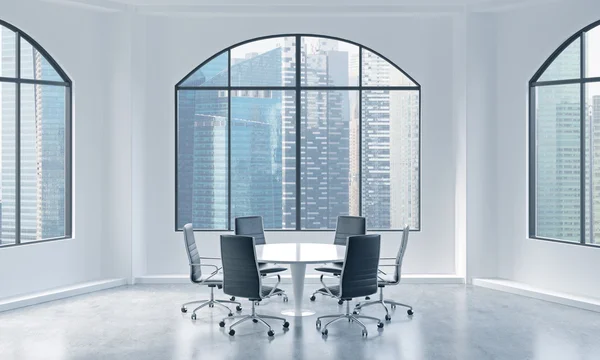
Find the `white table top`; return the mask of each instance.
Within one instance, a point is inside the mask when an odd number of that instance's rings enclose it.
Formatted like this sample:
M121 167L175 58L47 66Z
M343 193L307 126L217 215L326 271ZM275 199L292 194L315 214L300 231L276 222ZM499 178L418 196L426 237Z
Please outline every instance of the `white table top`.
M272 244L258 245L256 247L257 260L261 262L267 262L287 264L298 263L305 263L305 264L343 261L345 257L346 247L338 245L317 243L270 243Z

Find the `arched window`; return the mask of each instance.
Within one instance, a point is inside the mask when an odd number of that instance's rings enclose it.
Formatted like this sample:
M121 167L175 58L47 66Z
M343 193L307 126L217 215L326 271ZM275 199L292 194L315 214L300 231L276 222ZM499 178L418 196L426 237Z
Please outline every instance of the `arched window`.
M0 247L40 241L71 237L71 81L43 48L27 35L11 25L0 21L0 176L1 180L0 201Z
M530 168L529 177L530 237L589 245L600 245L600 21L583 29L572 36L556 50L537 72L530 82Z
M197 230L232 230L234 217L246 215L262 215L266 229L283 230L318 230L335 229L337 215L362 215L367 217L369 229L389 230L398 229L408 222L412 229L419 230L420 204L419 174L420 146L420 86L416 81L381 55L361 45L332 37L309 35L279 35L250 40L233 46L211 57L182 79L176 86L177 167L176 172L176 229L191 221Z

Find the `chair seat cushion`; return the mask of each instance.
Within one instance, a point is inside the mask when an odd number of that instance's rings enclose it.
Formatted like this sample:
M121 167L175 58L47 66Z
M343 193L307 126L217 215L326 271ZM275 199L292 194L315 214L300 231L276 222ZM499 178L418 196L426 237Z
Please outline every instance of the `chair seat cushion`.
M315 268L316 271L333 274L336 275L341 275L343 267L343 262L342 265L336 265L336 263L332 263L331 265L327 265L322 267Z
M327 293L329 289L329 291L333 296L338 297L339 297L340 293L340 286L338 285L334 285L336 286L332 286L325 288L321 288L316 291L319 292Z
M378 284L379 286L384 285L382 286L388 285L392 285L397 283L394 274L385 274L379 273L378 276Z
M258 263L259 267L259 270L262 275L275 273L282 272L287 270L287 268L275 265L271 265L267 263Z
M273 290L273 291L271 295L272 296L285 292L283 290L279 288L275 288L275 290L274 291L272 286L267 286L263 285L261 288L261 297L263 298L267 298L271 292ZM248 300L255 301L259 301L262 299L250 299Z
M213 276L209 273L205 274L202 274L201 278L197 281L194 282L199 283L205 285L222 285L223 281L223 277L222 273L218 273Z

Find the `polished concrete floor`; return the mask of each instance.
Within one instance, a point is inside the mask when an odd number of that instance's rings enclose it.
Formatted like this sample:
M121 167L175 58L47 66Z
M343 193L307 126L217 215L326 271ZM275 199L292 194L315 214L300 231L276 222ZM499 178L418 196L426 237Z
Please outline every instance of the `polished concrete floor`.
M452 285L403 285L386 291L386 296L415 306L415 314L411 319L400 306L382 331L378 331L374 322L367 323L370 336L363 338L357 325L343 320L331 326L328 338L323 338L315 326L316 315L299 319L288 318L291 324L289 331L284 332L278 322L270 322L277 334L269 339L263 326L249 322L239 326L233 338L217 325L226 312L216 308L203 308L194 322L188 314L182 314L179 309L180 303L208 296L208 289L192 285L138 285L118 288L16 310L0 313L0 360L57 359L198 359L206 360L227 359L431 359L482 360L489 359L600 360L600 314L486 289ZM320 297L313 303L306 301L305 305L321 314L336 313L344 309L333 300ZM259 313L279 315L280 311L293 306L291 301L284 304L279 297L266 301L257 308ZM364 309L366 315L384 316L378 307ZM249 302L243 300L244 314L250 310ZM307 283L305 293L314 286Z

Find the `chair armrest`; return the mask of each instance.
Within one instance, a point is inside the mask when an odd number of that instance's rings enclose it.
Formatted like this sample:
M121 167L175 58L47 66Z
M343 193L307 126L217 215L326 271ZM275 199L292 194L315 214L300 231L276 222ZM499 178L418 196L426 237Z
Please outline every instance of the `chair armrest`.
M212 273L211 275L218 273L218 271L222 269L222 267L219 267L215 265L211 264L201 264L191 263L188 265L192 266L196 266L213 267L215 269Z
M380 264L379 267L398 267L401 265L397 264Z
M221 260L221 258L219 257L200 257L200 259L213 260Z
M396 258L392 257L381 257L380 260L396 260Z

